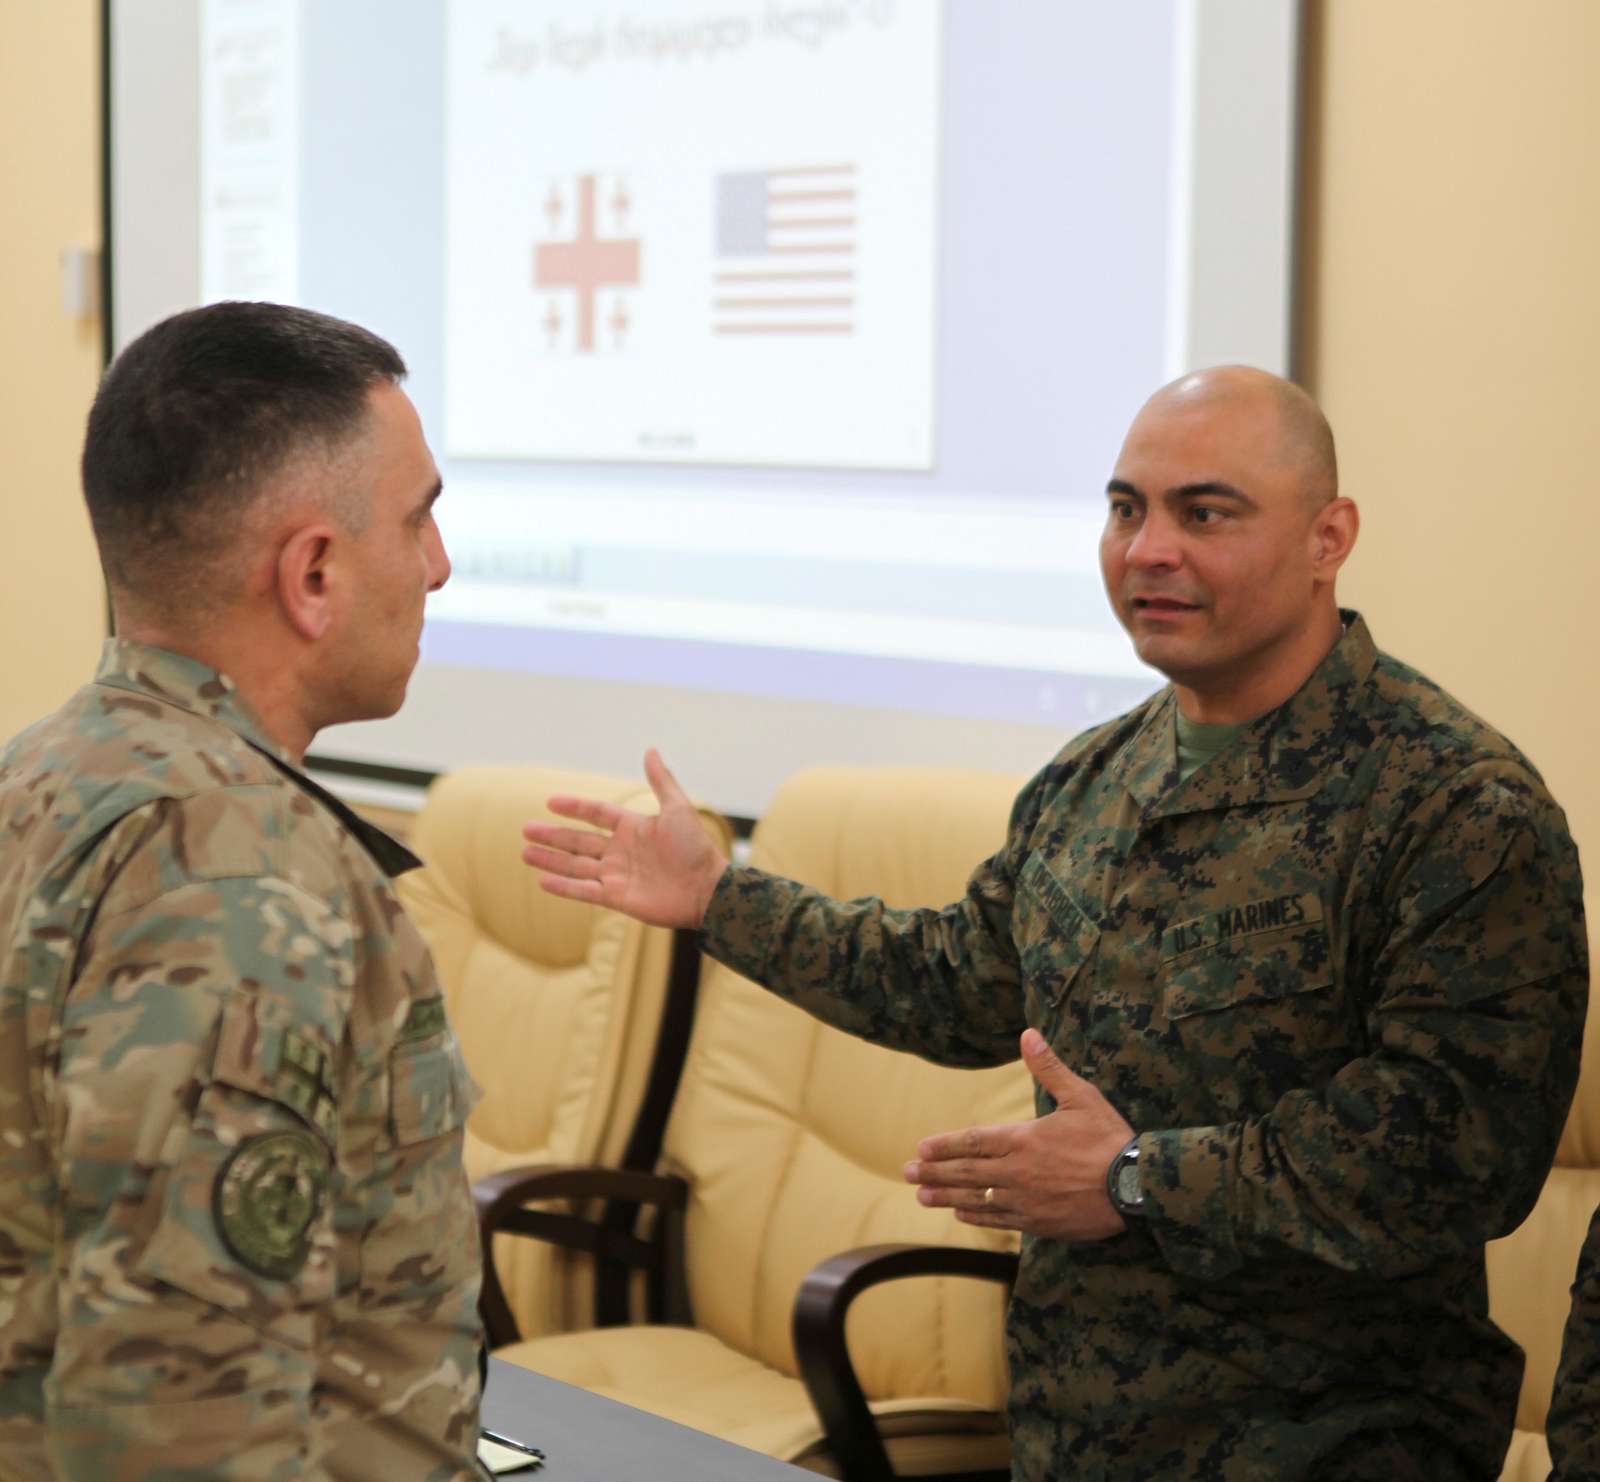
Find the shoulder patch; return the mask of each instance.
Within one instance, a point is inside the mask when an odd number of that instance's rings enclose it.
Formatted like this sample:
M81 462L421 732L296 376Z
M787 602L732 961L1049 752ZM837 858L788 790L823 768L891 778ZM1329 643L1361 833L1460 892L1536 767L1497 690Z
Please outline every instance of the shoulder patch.
M286 1281L298 1274L310 1253L312 1228L326 1201L329 1176L327 1152L312 1134L301 1130L258 1135L243 1142L229 1155L218 1174L213 1193L213 1214L224 1245L248 1269L273 1280Z

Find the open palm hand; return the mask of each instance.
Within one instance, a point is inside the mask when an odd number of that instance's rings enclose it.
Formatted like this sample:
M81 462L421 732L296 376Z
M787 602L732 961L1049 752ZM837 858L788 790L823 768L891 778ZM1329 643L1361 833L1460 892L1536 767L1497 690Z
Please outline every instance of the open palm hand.
M524 825L523 861L540 871L540 886L553 894L615 909L651 925L698 927L727 862L709 840L695 808L653 747L645 756L645 773L661 809L655 817L595 799L558 795L548 799L551 812L590 826L584 829L533 820Z

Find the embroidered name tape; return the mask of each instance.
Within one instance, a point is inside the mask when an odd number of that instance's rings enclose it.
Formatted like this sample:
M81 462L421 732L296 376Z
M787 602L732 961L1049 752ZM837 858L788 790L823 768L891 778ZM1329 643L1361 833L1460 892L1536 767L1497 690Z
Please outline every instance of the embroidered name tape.
M1318 895L1308 893L1275 895L1221 906L1214 911L1168 927L1163 935L1162 958L1168 960L1199 950L1213 948L1263 933L1287 929L1323 921L1322 905Z

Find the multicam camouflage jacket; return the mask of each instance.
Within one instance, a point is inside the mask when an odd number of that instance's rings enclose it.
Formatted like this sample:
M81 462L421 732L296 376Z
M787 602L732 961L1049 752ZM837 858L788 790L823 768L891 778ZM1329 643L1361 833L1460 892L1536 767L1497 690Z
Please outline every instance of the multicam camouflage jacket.
M1600 1210L1595 1211L1579 1260L1546 1429L1553 1466L1550 1482L1600 1482Z
M751 869L730 869L713 899L702 934L712 954L835 1025L941 1062L977 1066L1014 1059L1021 1028L1031 1024L1138 1129L1148 1216L1099 1244L1028 1238L1007 1322L1015 1476L1028 1479L1495 1478L1510 1437L1523 1357L1487 1317L1483 1243L1515 1227L1538 1195L1575 1085L1588 976L1579 872L1563 816L1528 763L1503 739L1420 675L1376 651L1364 623L1350 613L1348 632L1293 698L1251 724L1186 782L1177 777L1172 691L1074 740L1018 796L1006 845L973 873L963 900L941 911L892 911L873 899L843 903Z
M112 641L95 680L0 754L0 952L0 1479L300 1478L449 1479L472 1476L479 1396L478 1251L460 1153L462 1124L475 1093L448 1025L427 950L399 908L388 876L417 861L298 774L226 678L173 653Z

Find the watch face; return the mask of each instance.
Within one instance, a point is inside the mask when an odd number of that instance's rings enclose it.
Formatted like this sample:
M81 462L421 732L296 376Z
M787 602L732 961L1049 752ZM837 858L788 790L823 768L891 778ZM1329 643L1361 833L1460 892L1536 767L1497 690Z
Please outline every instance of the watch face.
M1116 1181L1117 1202L1124 1207L1135 1207L1142 1202L1142 1181L1139 1167L1137 1161L1129 1160L1123 1162L1117 1171Z

